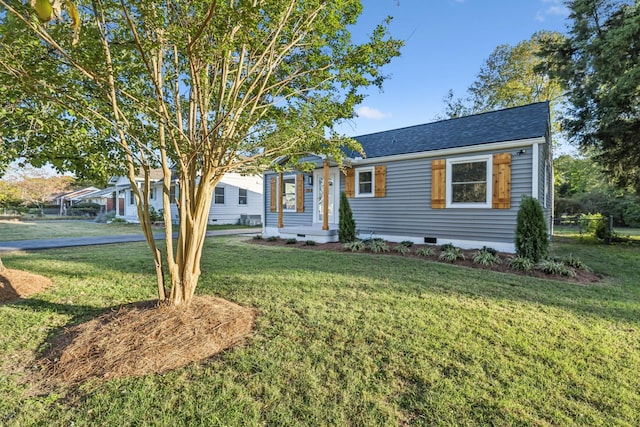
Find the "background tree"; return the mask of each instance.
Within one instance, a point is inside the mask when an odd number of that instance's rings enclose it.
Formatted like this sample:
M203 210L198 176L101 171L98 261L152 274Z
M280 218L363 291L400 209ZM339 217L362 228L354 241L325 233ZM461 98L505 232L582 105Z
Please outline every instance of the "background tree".
M451 90L444 99L445 105L444 117L450 118L524 105L537 102L549 101L553 111L562 99L562 89L558 80L546 72L546 60L541 54L542 47L550 43L559 43L564 37L559 33L542 31L534 34L529 40L522 41L513 47L507 44L498 46L485 61L471 86L467 89L467 95L461 98L456 98Z
M567 154L554 159L555 187L555 210L557 218L563 214L578 214L601 213L606 217L613 216L615 226L628 226L635 227L640 226L640 199L631 188L619 188L612 183L608 176L603 173L599 165L590 157L575 158Z
M20 204L20 192L15 183L0 180L0 207L4 209L17 206Z
M48 176L31 168L29 171L23 173L21 179L14 183L20 193L20 198L25 206L37 207L40 216L44 216L44 206L51 203L56 196L70 190L73 182L73 178L69 176Z
M594 159L621 188L631 184L636 192L640 191L640 3L636 1L610 0L574 0L569 3L571 24L568 38L547 44L544 50L552 65L553 75L560 79L567 92L568 108L563 121L563 128L570 138L582 147L592 149L595 154Z
M341 161L343 147L358 149L357 143L332 131L335 123L353 116L354 107L363 99L362 89L372 85L380 86L385 78L378 69L399 53L401 43L388 36L385 23L374 29L368 42L359 45L352 42L348 27L356 22L362 7L359 1L244 0L227 2L197 0L187 2L154 0L142 2L93 1L79 7L83 28L79 43L74 44L72 31L63 26L35 24L32 10L18 1L0 0L8 12L4 25L8 25L10 15L20 29L17 34L33 33L41 39L2 37L2 54L13 61L0 61L0 66L17 88L19 104L32 98L38 108L53 105L51 121L60 121L62 127L75 126L92 137L88 140L68 138L71 144L112 159L115 164L125 168L137 201L138 215L156 266L159 299L178 305L191 301L200 275L200 261L213 189L226 172L255 172L285 155L293 165L299 156L313 151ZM149 172L154 166L163 168L163 198L166 230L165 253L161 253L153 238L149 209ZM177 244L172 241L169 190L173 177L179 180L179 220ZM24 44L31 56L11 57L12 50ZM133 180L141 172L147 184L138 189ZM171 282L170 295L166 294L164 278L165 267ZM22 135L13 135L19 144Z

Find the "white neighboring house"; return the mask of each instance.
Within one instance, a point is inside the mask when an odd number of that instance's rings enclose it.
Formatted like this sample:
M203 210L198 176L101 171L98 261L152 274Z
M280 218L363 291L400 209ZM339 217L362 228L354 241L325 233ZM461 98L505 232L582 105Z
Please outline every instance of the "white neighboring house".
M224 175L214 190L209 217L208 224L235 224L258 225L262 224L263 202L263 177L256 175L243 175L235 173L229 173ZM131 190L131 186L127 177L112 177L109 182L115 189L117 195L124 194L124 205L122 209L119 205L116 210L116 217L131 222L139 222L134 194ZM162 193L162 172L159 168L150 172L151 191L150 196L150 205L157 211L163 210ZM179 217L175 202L180 190L176 184L172 184L170 191L172 221L177 224ZM138 187L143 186L144 178L140 175L136 180Z

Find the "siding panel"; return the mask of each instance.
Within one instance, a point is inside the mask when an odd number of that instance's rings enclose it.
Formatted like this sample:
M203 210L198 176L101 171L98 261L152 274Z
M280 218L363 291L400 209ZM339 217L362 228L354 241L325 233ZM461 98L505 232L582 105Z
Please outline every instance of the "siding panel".
M520 205L521 194L531 194L531 168L532 154L529 148L524 154L515 155L512 151L511 180L511 207L507 209L431 209L431 159L419 159L388 163L386 174L387 189L385 198L352 198L350 202L358 231L365 233L418 237L432 237L465 240L491 241L513 243L517 212Z

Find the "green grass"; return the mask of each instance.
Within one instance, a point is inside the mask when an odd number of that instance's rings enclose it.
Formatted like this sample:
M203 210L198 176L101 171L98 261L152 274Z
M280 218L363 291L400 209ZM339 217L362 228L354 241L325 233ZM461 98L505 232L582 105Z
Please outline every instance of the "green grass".
M580 233L580 228L576 226L554 226L554 235L561 237L575 237L582 238L587 241L592 240L595 242L595 238L584 233ZM640 240L640 228L615 227L614 232L618 235L624 237L628 237L634 240Z
M139 224L111 224L83 221L0 221L0 241L9 241L58 238L71 237L84 237L114 235L133 234L141 234L141 230Z
M205 363L195 364L161 375L89 383L76 390L45 395L29 394L24 378L25 361L46 344L47 339L69 325L84 321L120 304L154 297L153 267L144 244L118 245L105 260L105 247L56 250L3 256L5 265L53 277L55 288L0 308L0 424L12 426L33 425L365 425L548 425L631 426L640 424L640 255L636 247L568 244L553 244L554 256L575 255L606 278L597 285L586 286L470 269L417 259L254 245L236 237L208 239L203 258L199 294L215 294L260 311L254 333L247 345L225 353Z

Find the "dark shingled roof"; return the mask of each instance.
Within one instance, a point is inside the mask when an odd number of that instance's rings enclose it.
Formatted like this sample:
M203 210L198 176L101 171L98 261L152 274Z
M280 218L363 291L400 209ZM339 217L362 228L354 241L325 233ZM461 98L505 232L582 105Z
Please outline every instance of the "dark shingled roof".
M354 137L363 147L368 158L429 151L532 138L545 136L548 127L549 117L549 102L542 102L533 104L420 125ZM354 152L346 154L352 158L361 156Z

